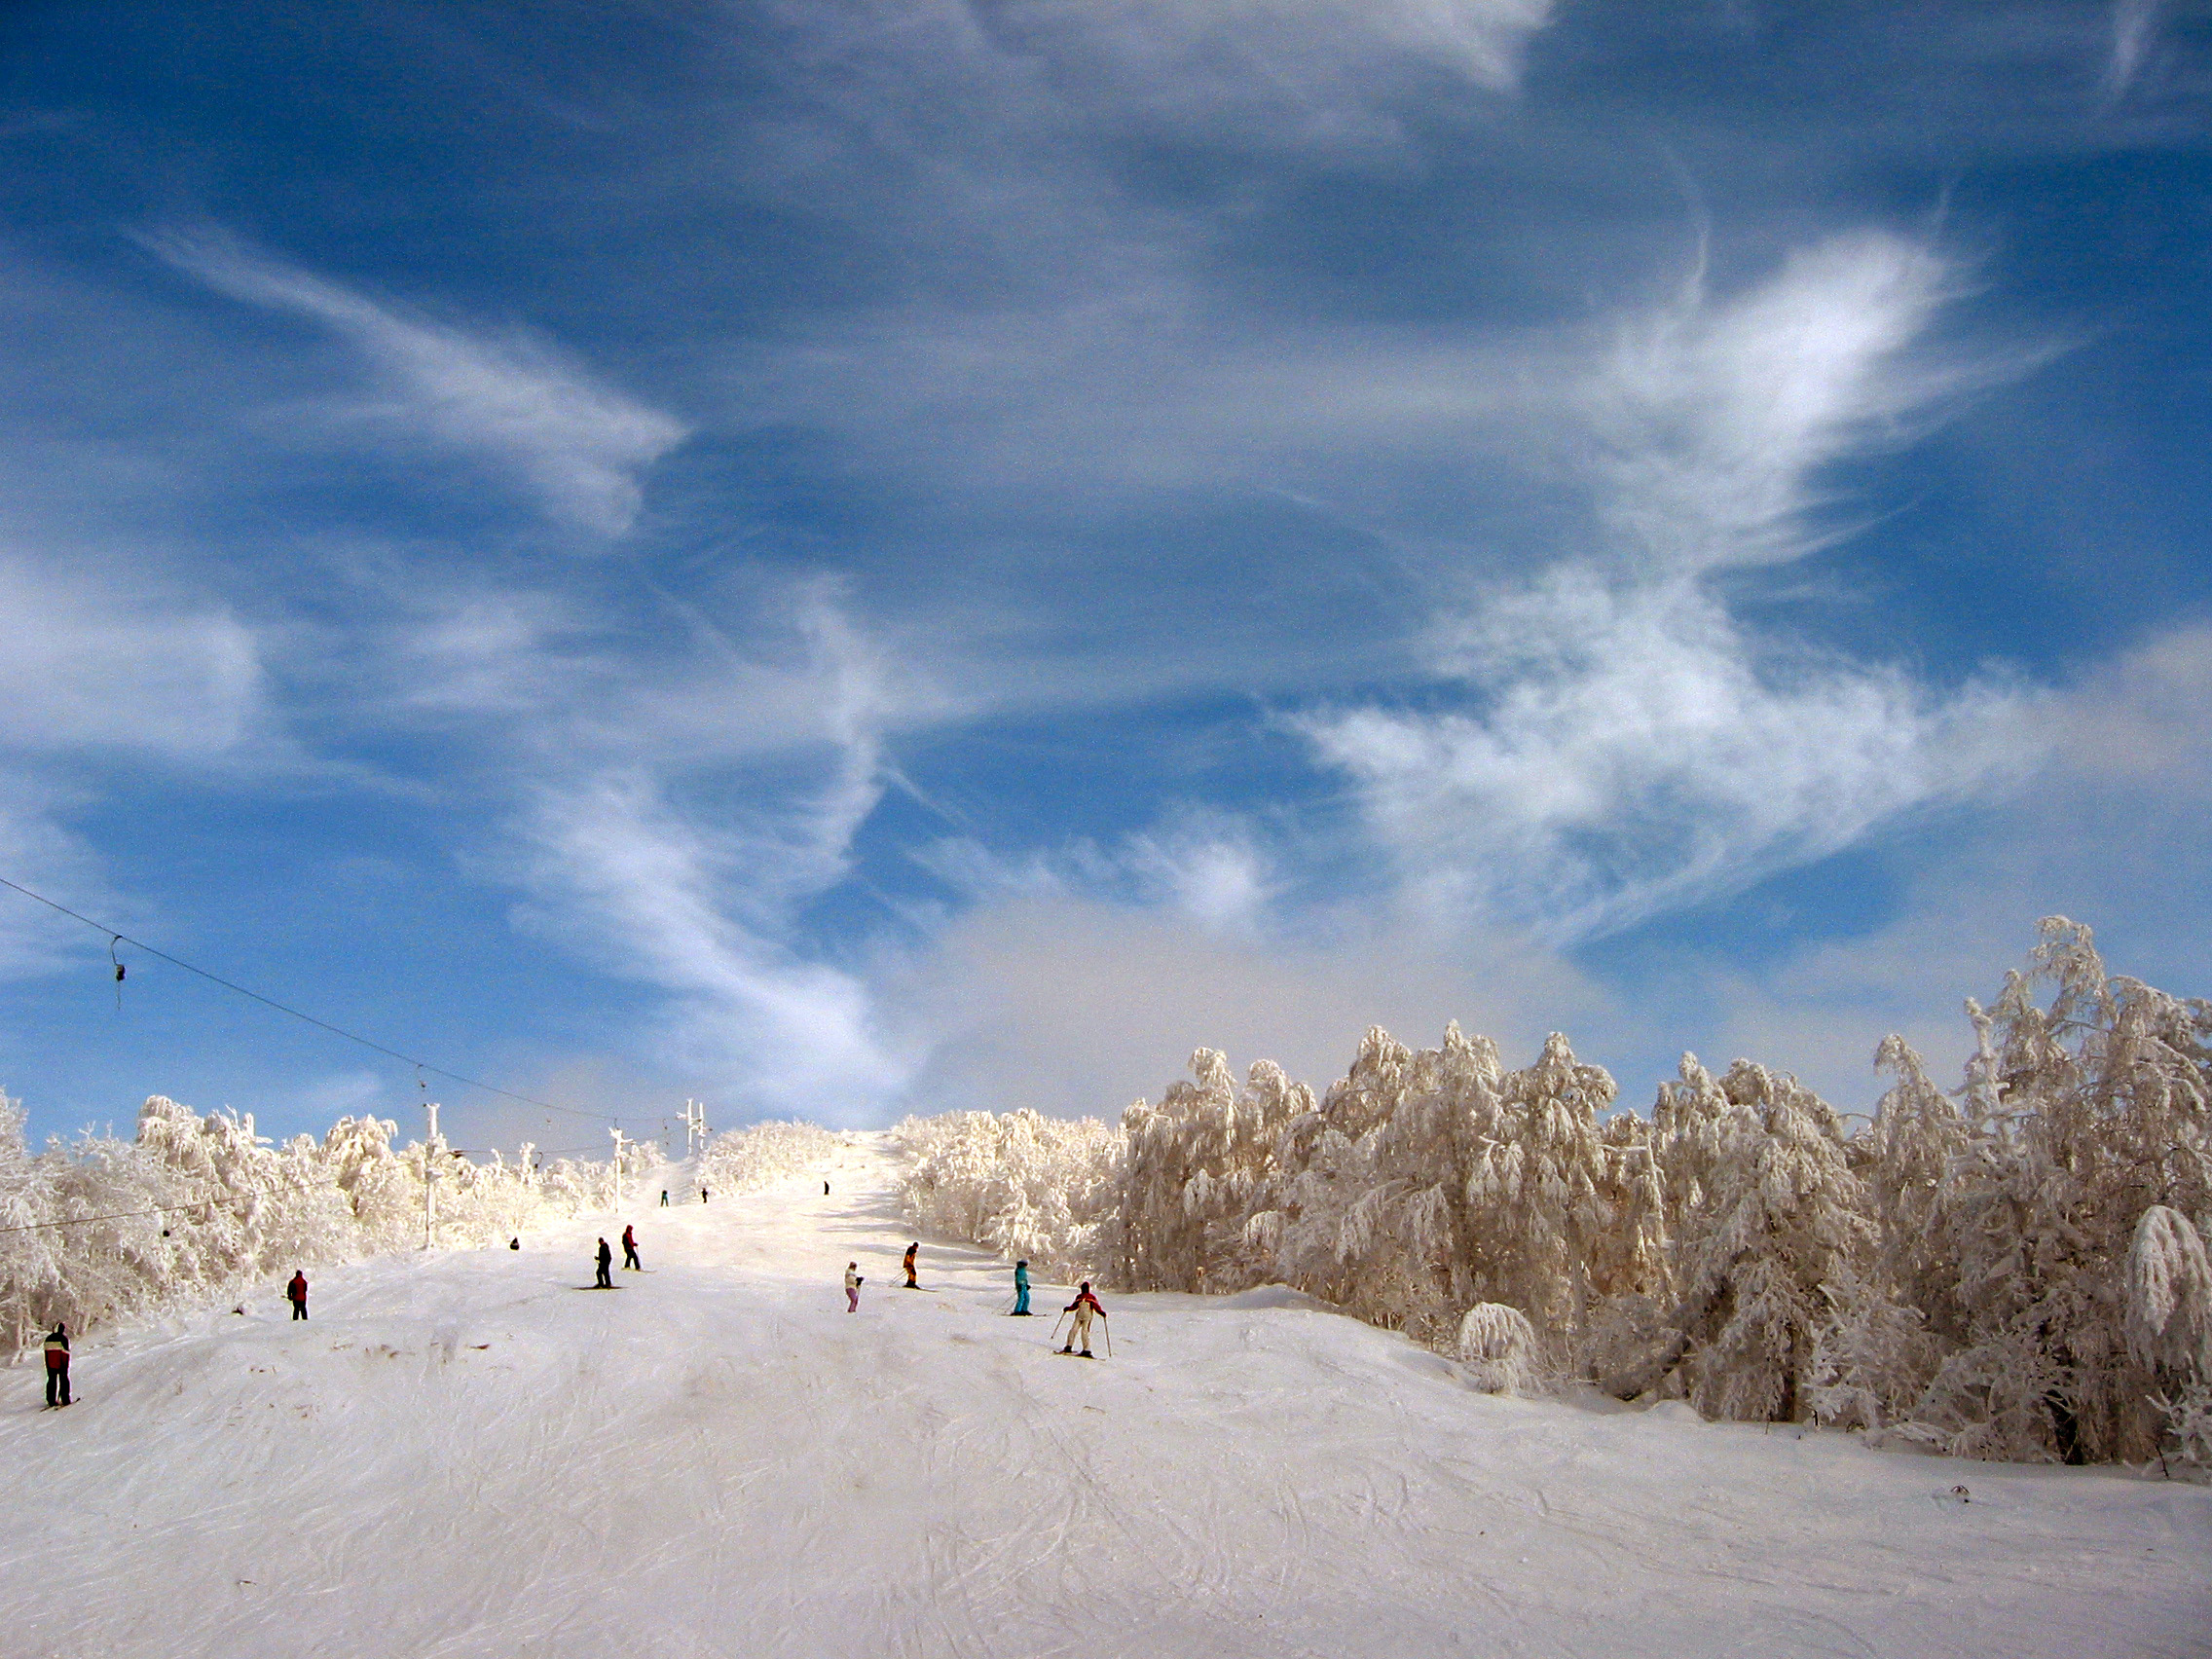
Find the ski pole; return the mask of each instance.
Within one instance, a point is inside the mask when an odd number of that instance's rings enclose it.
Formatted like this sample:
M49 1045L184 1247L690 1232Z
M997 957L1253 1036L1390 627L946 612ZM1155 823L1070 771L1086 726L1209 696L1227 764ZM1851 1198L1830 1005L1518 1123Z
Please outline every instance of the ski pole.
M1064 1309L1057 1320L1048 1341L1049 1346L1057 1340L1060 1324L1067 1318L1067 1310Z
M1099 1316L1100 1323L1105 1336L1105 1345L1107 1348L1107 1357L1111 1359L1113 1352L1111 1341L1110 1322L1102 1311Z

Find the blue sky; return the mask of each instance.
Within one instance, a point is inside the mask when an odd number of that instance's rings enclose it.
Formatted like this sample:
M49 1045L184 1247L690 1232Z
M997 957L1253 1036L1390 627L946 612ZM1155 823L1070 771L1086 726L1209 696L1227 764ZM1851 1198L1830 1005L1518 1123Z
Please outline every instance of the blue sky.
M692 1094L726 1121L793 1113L850 1124L966 1105L1113 1113L1206 1044L1325 1083L1372 1022L1426 1043L1454 1016L1523 1057L1561 1028L1641 1105L1682 1050L1778 1064L1861 1110L1885 1030L1956 1063L1964 995L1990 996L2050 911L2092 923L2120 971L2207 995L2212 574L2203 544L2212 407L2212 19L2185 5L1658 6L1509 0L899 0L711 6L256 5L16 5L0 29L0 872L213 970L450 1068L651 1128ZM103 940L0 893L0 1082L43 1133L118 1123L151 1090L296 1131L364 1108L415 1121L413 1074L140 960L116 1010ZM593 1144L600 1129L440 1086L456 1139Z

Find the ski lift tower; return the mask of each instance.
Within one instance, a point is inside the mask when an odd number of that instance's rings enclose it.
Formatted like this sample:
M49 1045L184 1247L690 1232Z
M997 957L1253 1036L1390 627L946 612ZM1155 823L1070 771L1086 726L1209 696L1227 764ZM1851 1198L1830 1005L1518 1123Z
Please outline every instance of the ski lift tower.
M682 1120L686 1128L686 1158L694 1158L704 1148L710 1131L705 1118L703 1103L693 1099L687 1099Z
M621 1165L624 1145L626 1138L617 1124L608 1130L613 1144L613 1155L610 1169L611 1194L609 1206L610 1210L620 1210Z
M434 1189L437 1158L441 1148L437 1123L439 1102L424 1100L427 1123L427 1133L424 1156L424 1249L434 1248L435 1217Z

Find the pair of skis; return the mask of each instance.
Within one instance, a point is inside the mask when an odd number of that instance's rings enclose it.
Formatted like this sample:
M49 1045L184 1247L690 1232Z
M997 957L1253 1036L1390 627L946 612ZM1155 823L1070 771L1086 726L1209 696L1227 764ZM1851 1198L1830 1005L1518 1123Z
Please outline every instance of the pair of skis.
M1112 1358L1110 1324L1105 1314L1101 1312L1096 1316L1105 1334L1107 1357ZM1061 1322L1067 1318L1068 1309L1063 1309L1053 1328L1048 1346L1057 1341L1057 1337ZM1086 1352L1085 1357L1091 1357Z

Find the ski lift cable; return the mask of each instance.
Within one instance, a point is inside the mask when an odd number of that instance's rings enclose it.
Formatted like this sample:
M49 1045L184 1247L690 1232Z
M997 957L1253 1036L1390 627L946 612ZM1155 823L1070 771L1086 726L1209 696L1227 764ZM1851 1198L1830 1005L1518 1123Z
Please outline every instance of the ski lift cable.
M0 1226L0 1234L64 1227L105 1221L165 1214L186 1209L201 1208L222 1200L215 1198L204 1198L185 1202L127 1212L114 1212L89 1216L69 1217L31 1223Z
M100 923L5 877L0 877L1 885L109 937L112 957L115 942L120 941L240 995L371 1051L453 1082L543 1110L604 1122L614 1122L608 1115L550 1103L470 1078L399 1051L289 1006L225 978Z

